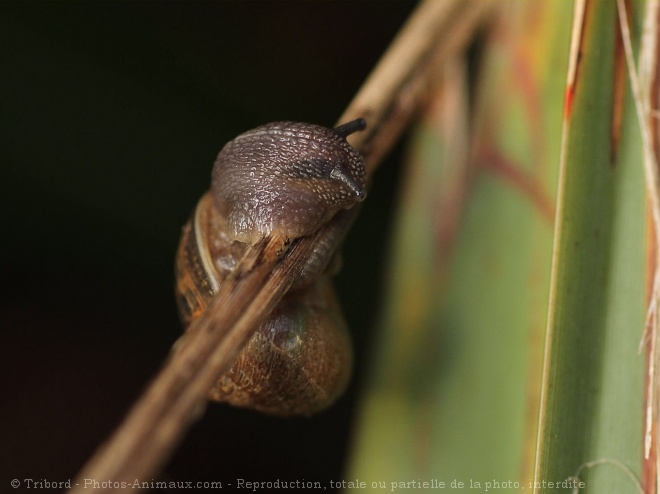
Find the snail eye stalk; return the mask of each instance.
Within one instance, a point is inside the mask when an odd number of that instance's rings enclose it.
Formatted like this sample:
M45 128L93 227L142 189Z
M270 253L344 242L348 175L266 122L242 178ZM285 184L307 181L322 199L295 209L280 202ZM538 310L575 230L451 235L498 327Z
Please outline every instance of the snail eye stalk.
M366 130L366 122L364 118L359 118L341 125L333 129L335 133L344 138L358 131Z

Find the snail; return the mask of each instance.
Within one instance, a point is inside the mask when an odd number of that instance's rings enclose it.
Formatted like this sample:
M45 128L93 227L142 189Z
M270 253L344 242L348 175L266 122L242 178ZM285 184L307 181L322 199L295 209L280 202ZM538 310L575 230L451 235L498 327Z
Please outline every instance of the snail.
M366 192L364 159L346 142L346 136L366 127L364 119L358 119L333 129L307 123L275 122L261 126L240 135L225 145L214 163L210 190L201 198L183 231L176 259L176 296L182 322L186 327L202 313L249 247L268 235L278 235L292 240L314 233L342 209L349 209L365 198ZM337 268L337 255L325 246L313 255L292 287L244 347L230 370L220 377L209 394L210 399L281 416L313 414L331 405L346 388L352 365L352 350L348 332L330 280Z

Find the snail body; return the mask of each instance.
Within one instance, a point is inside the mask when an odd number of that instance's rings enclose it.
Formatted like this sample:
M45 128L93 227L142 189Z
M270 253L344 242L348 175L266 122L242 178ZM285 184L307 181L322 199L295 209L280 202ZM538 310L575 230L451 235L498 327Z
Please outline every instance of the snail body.
M365 172L363 158L346 142L344 131L303 123L274 122L237 136L222 149L213 167L211 193L216 208L228 221L228 233L233 240L253 244L264 236L273 234L293 238L309 235L317 230L341 209L347 209L365 197Z
M314 233L340 210L352 207L365 197L364 163L361 157L344 139L349 134L365 127L362 119L331 129L311 124L284 122L267 124L239 136L222 149L213 167L211 190L201 198L191 218L184 228L176 259L176 292L180 315L185 326L201 315L249 247L266 236L281 236L291 240ZM334 251L324 247L314 254L292 288L250 339L230 370L219 378L209 394L211 399L276 415L308 415L321 410L335 401L347 386L352 362L352 352L348 331L332 288L331 280Z

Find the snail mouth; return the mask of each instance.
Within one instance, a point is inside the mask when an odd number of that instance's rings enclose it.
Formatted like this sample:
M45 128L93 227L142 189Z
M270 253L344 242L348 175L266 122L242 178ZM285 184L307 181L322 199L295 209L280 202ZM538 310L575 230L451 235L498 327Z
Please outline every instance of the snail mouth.
M330 172L330 177L343 183L354 193L358 202L363 201L366 197L366 189L362 186L350 176L339 166L337 166Z

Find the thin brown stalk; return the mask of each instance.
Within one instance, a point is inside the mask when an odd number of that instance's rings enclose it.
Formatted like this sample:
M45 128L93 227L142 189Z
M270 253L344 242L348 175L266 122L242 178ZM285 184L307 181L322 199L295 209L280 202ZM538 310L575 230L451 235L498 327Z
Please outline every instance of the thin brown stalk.
M660 44L659 20L660 16L660 3L656 0L648 1L645 6L643 31L640 49L639 66L635 66L630 32L624 0L618 0L617 4L630 81L633 94L642 137L645 179L652 222L653 243L655 247L652 258L652 264L649 268L653 278L646 326L640 347L647 344L647 368L644 417L644 441L643 470L642 475L645 493L655 494L660 484L660 473L658 451L660 440L658 436L658 418L660 414L660 351L657 340L660 329L660 318L658 314L660 307L660 229L660 202L659 137L657 111L660 83L658 75L658 52Z
M128 491L130 483L153 476L168 458L193 420L200 417L204 409L207 393L219 375L227 371L244 345L289 288L314 250L328 237L347 230L355 211L344 211L315 234L296 241L287 249L283 238L266 238L250 249L205 312L177 342L169 359L109 441L98 450L74 481L73 493L91 486L88 481L104 482L93 492ZM398 137L415 111L422 104L425 90L434 81L437 64L463 48L481 19L490 8L490 2L456 0L441 2L430 0L420 5L340 120L344 122L357 116L367 119L368 130L355 136L351 143L366 157L369 177L382 157Z

